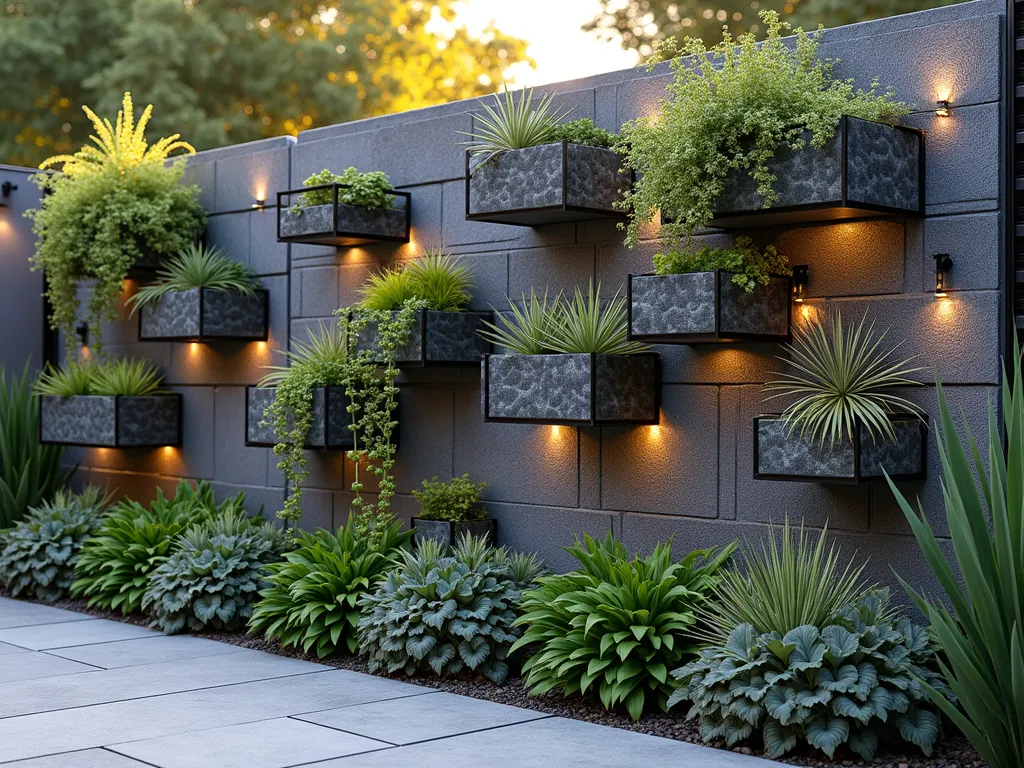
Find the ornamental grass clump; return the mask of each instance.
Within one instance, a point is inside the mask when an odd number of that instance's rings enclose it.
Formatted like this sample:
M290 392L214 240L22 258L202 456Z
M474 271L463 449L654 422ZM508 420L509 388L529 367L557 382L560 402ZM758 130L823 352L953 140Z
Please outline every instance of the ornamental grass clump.
M732 273L731 282L750 293L759 285L767 285L773 276L787 276L792 273L786 257L779 254L774 246L769 245L761 252L748 236L739 236L733 247L702 247L694 251L671 247L667 252L656 254L653 258L655 274L664 275L704 272L719 269Z
M191 243L180 251L158 272L156 281L144 286L128 300L133 314L143 306L154 304L166 294L200 288L207 288L251 296L255 295L256 282L246 265L230 260L218 246L209 247L196 243Z
M62 397L83 396L144 396L164 394L164 390L160 389L162 375L156 365L147 359L119 358L111 360L91 363L69 360L60 368L54 368L47 364L35 384L34 390L37 395Z
M419 300L425 302L425 309L451 312L464 310L470 302L472 284L468 269L442 248L431 248L415 260L371 274L359 291L361 298L358 307L367 310L397 311L408 301Z
M607 710L623 706L633 720L638 720L646 709L666 709L677 684L668 673L695 653L697 616L718 580L720 570L730 557L736 545L720 549L696 550L677 562L672 558L671 543L660 543L649 557L630 557L626 547L609 533L602 542L584 534L584 540L567 549L582 565L571 573L541 577L537 586L525 592L520 603L521 616L514 624L526 630L511 649L533 648L533 654L522 667L531 696L559 689L565 696L595 694Z
M632 247L639 241L641 226L665 210L672 220L661 225L665 242L674 242L709 224L731 173L748 174L756 183L765 208L777 201L771 162L780 148L825 147L833 138L842 115L892 123L908 113L908 106L894 100L892 91L879 92L876 82L867 90L856 89L851 80L837 80L833 74L836 61L817 57L821 31L809 35L797 28L794 48L783 39L793 29L773 11L761 11L760 18L767 35L760 43L752 33L734 39L725 30L722 42L708 49L700 39L687 38L680 44L670 41L662 45L657 58L672 58L673 79L655 117L641 117L624 125L619 147L627 166L636 172L636 184L619 205L630 213L626 243Z

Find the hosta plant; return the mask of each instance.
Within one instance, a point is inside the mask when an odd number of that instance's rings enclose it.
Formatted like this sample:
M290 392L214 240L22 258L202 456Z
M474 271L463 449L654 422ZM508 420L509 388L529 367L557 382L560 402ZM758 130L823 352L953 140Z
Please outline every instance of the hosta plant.
M279 560L286 543L285 535L270 522L246 517L245 512L233 510L201 523L194 524L178 537L169 557L154 570L141 605L153 618L152 625L169 634L185 630L202 631L207 629L230 630L244 627L251 615L253 603L259 590L266 586L267 566Z
M201 479L194 487L189 480L180 480L173 498L166 498L161 489L157 489L155 500L147 507L134 500L126 499L110 510L104 518L101 527L84 545L75 568L77 578L71 588L73 596L88 598L88 605L129 614L139 611L153 571L166 560L178 536L190 526L218 514L244 510L244 493L229 499L217 506L211 486Z
M825 626L803 625L786 632L759 633L750 623L736 626L725 643L702 650L700 657L672 673L681 685L669 702L692 701L689 718L700 718L701 737L708 742L724 740L728 747L752 737L762 740L767 757L778 758L804 742L832 757L842 744L869 762L880 744L908 742L930 755L942 724L930 701L925 686L946 690L935 668L935 651L925 630L904 618L894 619L887 590L865 593Z
M402 532L398 524L387 525L375 538L360 530L354 517L335 533L321 529L313 533L302 532L297 536L295 549L286 553L282 562L269 565L267 579L269 586L261 592L249 623L251 635L258 633L279 641L283 647L296 647L305 652L315 652L320 659L342 649L354 654L358 646L356 631L360 614L357 602L361 596L373 590L386 573L397 565L400 553L411 537L411 532Z
M733 553L734 544L719 550L696 550L677 563L673 560L670 543L660 543L649 557L631 557L623 544L608 534L602 542L587 535L567 550L582 564L576 572L539 578L539 585L525 592L520 606L524 614L515 624L527 628L512 650L535 645L534 655L524 664L525 682L534 696L558 689L566 695L595 694L607 709L623 706L635 721L648 708L665 708L677 685L668 672L695 653L693 632L699 609L716 583L720 569Z
M515 557L480 540L465 535L453 551L435 540L422 541L414 552L403 552L401 563L372 594L359 600L363 615L358 624L360 652L366 655L370 671L403 672L408 675L427 674L448 676L470 671L498 683L505 681L509 668L506 658L520 632L513 625L522 588L541 572L535 559Z
M11 529L0 533L0 582L14 597L25 596L51 602L64 596L74 580L74 569L83 544L99 527L102 514L111 501L98 487L90 486L81 494L75 495L65 490L57 491L53 499L33 509Z

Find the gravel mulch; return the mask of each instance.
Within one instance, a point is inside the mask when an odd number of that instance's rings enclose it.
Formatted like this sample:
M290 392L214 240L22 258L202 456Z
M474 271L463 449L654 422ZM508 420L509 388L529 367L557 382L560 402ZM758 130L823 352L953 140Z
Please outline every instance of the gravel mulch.
M647 714L636 724L625 714L607 711L597 702L578 696L565 698L553 693L538 697L529 697L521 678L510 676L506 683L500 686L484 679L446 679L416 678L414 682L429 687L457 694L538 711L549 714L702 745L696 721L688 721L679 713L665 714L661 713ZM918 753L891 753L880 749L871 763L866 763L851 753L839 753L835 761L829 761L811 751L791 753L778 762L810 768L828 768L869 765L873 768L987 768L986 764L963 736L947 725L947 732L930 758ZM250 637L243 634L213 632L201 635L210 639L234 645L284 656L313 661L338 668L371 674L362 659L354 656L340 656L322 659L291 649L284 649L278 644L263 637ZM85 600L66 599L48 605L55 607L142 626L148 626L148 619L140 615L125 616L87 607ZM749 748L737 747L734 752L745 754L757 754ZM725 748L723 744L712 745Z

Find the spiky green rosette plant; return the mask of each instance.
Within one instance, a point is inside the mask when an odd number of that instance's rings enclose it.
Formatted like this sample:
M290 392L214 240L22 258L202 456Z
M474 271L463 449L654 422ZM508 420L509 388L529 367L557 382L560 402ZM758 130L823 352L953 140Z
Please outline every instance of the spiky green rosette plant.
M786 257L779 254L774 246L769 245L761 252L748 236L739 236L732 247L716 247L705 246L695 251L672 247L667 252L656 254L653 258L655 274L662 275L692 273L721 269L732 273L731 281L749 293L759 285L767 285L773 276L787 276L792 273Z
M472 284L468 269L442 248L432 248L416 259L403 265L398 265L370 275L359 291L362 297L359 303L359 309L394 311L400 309L405 302L418 299L424 301L427 309L443 311L460 311L467 307L471 299L470 291Z
M338 203L370 209L384 209L393 207L393 189L387 175L379 171L361 173L354 167L349 167L340 174L335 174L327 169L311 175L303 183L303 187L337 184L341 185L338 190ZM333 190L329 188L310 190L301 194L289 210L294 214L299 216L304 208L333 203Z
M202 631L207 629L228 630L244 627L250 617L258 590L266 586L267 566L279 560L286 544L285 535L270 522L246 517L245 512L234 510L193 525L179 536L169 557L150 574L148 587L143 597L142 606L153 618L152 624L170 635L185 630Z
M904 413L922 417L924 411L914 403L887 390L899 386L918 386L919 382L906 377L922 369L908 367L910 360L894 358L900 344L883 348L886 332L876 334L873 322L868 326L866 314L854 327L844 326L841 313L837 310L825 322L811 322L807 328L797 326L794 330L795 343L786 347L790 355L788 361L795 373L782 373L780 379L766 384L765 391L776 392L768 400L780 397L793 398L782 414L791 429L822 445L827 441L830 447L844 440L852 440L859 424L864 426L872 440L884 439L895 441L896 437L889 415Z
M602 542L584 534L584 540L567 549L582 565L571 573L540 578L538 586L525 592L520 603L521 616L514 625L527 627L511 650L536 645L535 654L524 664L525 682L533 696L559 689L566 695L595 693L608 710L623 705L633 720L638 720L647 708L665 709L677 685L668 672L694 653L696 615L717 581L719 572L736 547L693 551L680 562L673 561L670 543L660 543L648 558L630 557L624 545L609 533Z
M639 118L624 125L619 150L625 155L625 164L636 172L636 184L619 205L630 213L626 242L631 248L639 241L641 225L654 219L662 210L672 213L672 221L661 225L664 242L676 242L709 223L731 172L747 173L755 181L765 208L777 201L770 164L780 147L803 148L809 131L811 147L822 148L834 137L841 115L893 123L908 112L908 107L894 100L891 92L879 93L875 84L867 91L855 89L851 81L837 80L832 73L836 62L816 55L821 32L809 35L797 28L795 47L789 47L784 38L792 29L773 11L763 11L759 14L767 37L759 42L752 33L734 39L725 31L722 42L708 50L700 39L686 38L679 46L669 42L662 46L659 58L672 58L674 78L656 116Z
M961 440L942 386L937 384L940 417L937 440L943 472L942 483L946 517L957 568L951 567L920 502L918 513L890 479L889 483L939 584L941 600L926 597L903 581L903 585L930 622L944 654L939 668L959 703L934 684L925 687L935 703L966 736L991 768L1016 768L1024 763L1024 481L1024 385L1020 371L1020 347L1016 339L1012 384L1004 366L1001 406L1005 444L996 407L989 398L987 458L983 456L969 426L965 422L966 447Z
M522 588L542 571L535 558L509 555L508 551L490 546L486 540L465 536L451 553L446 544L432 540L421 542L414 552L402 552L402 562L373 593L358 601L363 613L358 625L360 653L366 655L370 671L403 672L408 675L426 674L449 677L468 670L501 684L509 672L506 657L520 632L513 625Z
M347 524L334 533L321 529L314 533L301 532L295 540L295 549L286 553L282 562L269 565L267 580L270 586L261 591L249 622L249 632L280 641L282 647L295 647L323 658L343 649L355 654L358 646L356 629L360 615L357 599L373 590L386 573L398 564L401 550L411 538L411 532L402 532L398 523L384 526L373 536L359 530L354 517L350 517Z
M71 360L59 369L47 365L35 383L34 390L37 395L64 397L87 395L121 396L146 396L164 393L160 387L162 375L157 367L148 359L118 358L94 363L81 363Z
M487 340L515 354L544 354L553 352L548 339L559 312L562 299L561 294L549 303L547 290L542 298L537 296L535 289L531 287L530 298L522 294L520 305L509 298L509 314L495 313L500 324L494 324L485 320L486 328L479 330L480 335Z
M243 264L233 261L218 247L207 247L197 243L191 243L180 251L159 271L155 282L145 285L129 299L128 303L132 308L132 315L143 306L154 304L166 294L200 288L208 288L250 296L255 295L255 281L249 269Z
M46 501L34 508L10 530L0 532L0 582L14 597L23 596L51 602L64 596L74 580L74 568L83 544L100 525L102 515L111 500L99 487L90 486L83 493L76 495L64 490L57 491L52 501Z
M120 612L126 615L139 611L153 571L166 560L178 536L192 525L218 515L244 511L244 494L240 493L218 505L208 481L200 480L194 485L184 478L179 483L172 498L166 498L159 487L153 502L147 507L134 500L124 499L106 514L98 531L84 543L75 568L76 580L71 586L72 596L87 598L89 606Z

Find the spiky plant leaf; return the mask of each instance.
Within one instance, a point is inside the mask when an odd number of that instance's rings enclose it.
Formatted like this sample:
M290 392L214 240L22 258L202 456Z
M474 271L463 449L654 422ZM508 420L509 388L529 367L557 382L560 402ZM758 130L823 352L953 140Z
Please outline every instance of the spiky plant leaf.
M516 354L543 354L553 352L550 343L550 334L561 312L562 296L557 296L549 304L548 293L546 289L542 299L538 297L535 291L532 287L529 299L522 293L520 306L508 298L509 310L508 315L494 310L499 324L484 321L486 328L479 331L482 337L494 344Z
M145 305L155 303L167 293L200 288L208 288L251 296L255 294L255 281L249 269L243 264L233 261L217 246L209 247L193 242L178 252L168 263L159 270L156 281L143 287L128 300L132 314Z
M439 247L430 249L423 255L407 265L406 270L410 274L415 296L427 302L427 308L444 311L458 311L465 308L471 299L470 290L472 284L468 268L457 261L455 257ZM398 309L402 304L398 304L390 309Z
M618 291L606 306L602 307L600 282L595 289L591 280L586 297L577 285L573 299L561 303L554 322L546 329L548 346L555 352L566 353L634 354L648 350L648 346L628 339L627 311L625 299Z
M546 94L534 106L533 99L533 89L521 90L517 98L515 93L506 89L503 94L495 94L493 107L484 100L479 101L485 114L474 114L474 129L470 132L459 132L470 138L464 144L478 161L476 168L508 151L537 146L555 141L558 136L558 124L572 109L552 108L554 94Z
M157 367L148 359L119 358L114 360L90 366L91 376L90 394L100 395L144 396L164 393L160 386L162 375Z
M67 397L92 394L92 366L73 360L68 360L62 367L56 368L47 363L43 369L34 385L34 391L37 395L48 396Z

